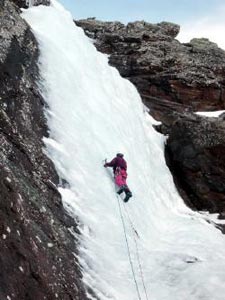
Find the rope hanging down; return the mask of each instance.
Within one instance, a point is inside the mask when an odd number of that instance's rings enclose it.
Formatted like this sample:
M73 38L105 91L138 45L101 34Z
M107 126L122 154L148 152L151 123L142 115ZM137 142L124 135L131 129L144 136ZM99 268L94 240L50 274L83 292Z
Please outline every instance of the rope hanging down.
M128 219L133 232L134 234L135 232L136 237L135 235L135 239L137 236L139 240L140 238L140 237L137 231L134 226L130 216L126 207L126 204L123 202L124 209Z
M122 213L120 201L121 199L118 194L117 197L118 203L120 215L122 221L124 233L125 238L128 252L129 260L133 276L135 284L138 297L139 300L141 300L141 298L138 286L136 279L133 265L131 257L130 250L127 237L125 228L125 224L124 219Z
M136 250L136 254L138 262L142 282L145 294L147 300L149 299L147 294L147 290L145 285L143 272L141 263L140 258L138 247L137 236L140 240L140 238L131 220L130 216L126 207L126 204L122 203L124 204L124 209L126 213L132 230L135 243Z

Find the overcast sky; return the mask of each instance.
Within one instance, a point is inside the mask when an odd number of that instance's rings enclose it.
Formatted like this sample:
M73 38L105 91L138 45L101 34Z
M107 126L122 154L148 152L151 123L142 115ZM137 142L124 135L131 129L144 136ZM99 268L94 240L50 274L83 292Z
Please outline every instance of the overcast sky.
M181 25L181 32L178 38L183 42L189 41L192 37L207 37L218 44L225 49L225 0L60 0L61 3L71 12L75 19L78 19L90 17L96 17L96 19L113 21L117 20L125 23L137 20L144 20L152 23L156 23L162 21L169 21Z

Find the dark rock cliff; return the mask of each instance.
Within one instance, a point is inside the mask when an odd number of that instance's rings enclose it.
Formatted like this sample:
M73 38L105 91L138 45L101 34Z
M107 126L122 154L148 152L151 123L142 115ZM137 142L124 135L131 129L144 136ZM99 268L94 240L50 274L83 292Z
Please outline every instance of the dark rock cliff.
M47 136L47 130L46 121L43 113L44 103L37 86L38 73L37 62L39 53L37 43L29 27L21 17L19 7L9 0L1 0L0 5L0 49L0 141L1 145L0 152L0 283L0 299L32 300L55 299L87 299L82 282L82 277L76 257L77 251L73 231L76 237L79 233L74 220L67 215L63 208L60 195L56 189L59 179L52 163L43 152L44 146L42 140L43 136ZM19 0L14 3L21 4Z
M139 22L129 23L126 26L118 22L103 22L92 19L83 20L75 21L77 25L82 27L87 35L93 39L98 50L110 55L109 59L109 63L117 68L122 76L131 80L137 88L144 102L151 110L152 115L165 122L170 122L169 116L174 110L179 112L191 110L209 110L225 108L225 52L217 47L217 45L206 39L193 39L190 43L182 44L174 38L179 34L179 26L175 24L164 22L157 24L151 24L143 21Z
M38 5L48 5L50 4L50 0L12 0L12 2L14 2L17 6L21 8L25 8L29 7L29 5L37 6Z
M86 20L75 21L76 25L82 27L87 35L94 40L97 49L109 55L109 63L118 69L121 75L131 81L138 89L143 101L150 109L150 113L158 120L162 121L162 125L157 127L159 131L169 136L166 147L166 158L178 189L187 204L194 209L205 210L225 214L225 187L224 183L225 167L225 159L224 120L220 119L202 117L194 115L193 112L199 110L212 110L225 109L225 51L219 48L213 43L206 39L194 39L184 45L175 39L179 31L179 26L175 24L164 22L157 24L151 24L143 21L139 22L129 23L126 26L118 22L103 22L90 18Z
M225 209L225 181L223 180L225 177L225 138L224 134L225 130L225 122L222 118L204 118L194 115L190 115L185 117L181 117L174 123L168 139L166 147L167 153L167 161L170 169L174 171L175 180L179 188L181 194L189 205L200 210L203 208L213 213L218 212L224 213Z

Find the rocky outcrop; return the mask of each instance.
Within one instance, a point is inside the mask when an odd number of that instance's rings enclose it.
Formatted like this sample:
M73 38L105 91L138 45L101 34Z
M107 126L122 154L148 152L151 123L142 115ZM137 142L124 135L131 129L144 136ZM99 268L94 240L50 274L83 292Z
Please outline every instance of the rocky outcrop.
M103 22L93 19L81 20L75 22L77 25L82 27L87 35L94 40L97 49L110 55L109 59L109 63L117 68L122 76L131 80L137 88L144 102L151 110L151 114L158 119L168 123L172 119L171 112L177 109L180 111L225 109L225 52L217 47L217 45L206 39L193 39L190 43L182 44L174 38L179 34L179 26L171 23L164 22L157 24L151 24L143 21L139 22L129 23L126 26L118 22Z
M225 128L225 120L222 116L218 118L201 117L196 115L186 115L185 117L181 117L170 127L170 131L166 146L166 156L168 165L174 175L175 182L181 194L189 206L195 209L202 210L206 210L213 213L225 214L225 160L224 156L225 150L225 138L224 134Z
M37 62L39 53L37 43L29 27L19 15L19 8L8 0L0 1L0 37L1 41L0 48L0 141L1 145L0 152L0 270L0 299L32 300L57 299L87 299L81 279L82 275L78 265L77 257L76 238L79 234L74 220L66 214L63 208L60 195L57 190L59 179L52 163L43 152L44 146L42 140L43 136L47 136L47 130L46 121L43 113L44 103L37 86L38 73Z
M33 5L33 6L42 5L40 4L45 5L50 5L50 0L12 0L18 7L22 8L26 8Z

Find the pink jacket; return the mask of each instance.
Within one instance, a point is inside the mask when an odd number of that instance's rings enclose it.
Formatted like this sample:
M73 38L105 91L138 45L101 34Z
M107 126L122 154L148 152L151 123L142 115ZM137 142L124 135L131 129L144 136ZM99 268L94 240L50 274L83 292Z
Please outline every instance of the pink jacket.
M126 183L127 174L125 170L123 169L118 170L120 171L116 171L115 176L115 181L116 185L118 185L120 187L124 185L128 185Z

